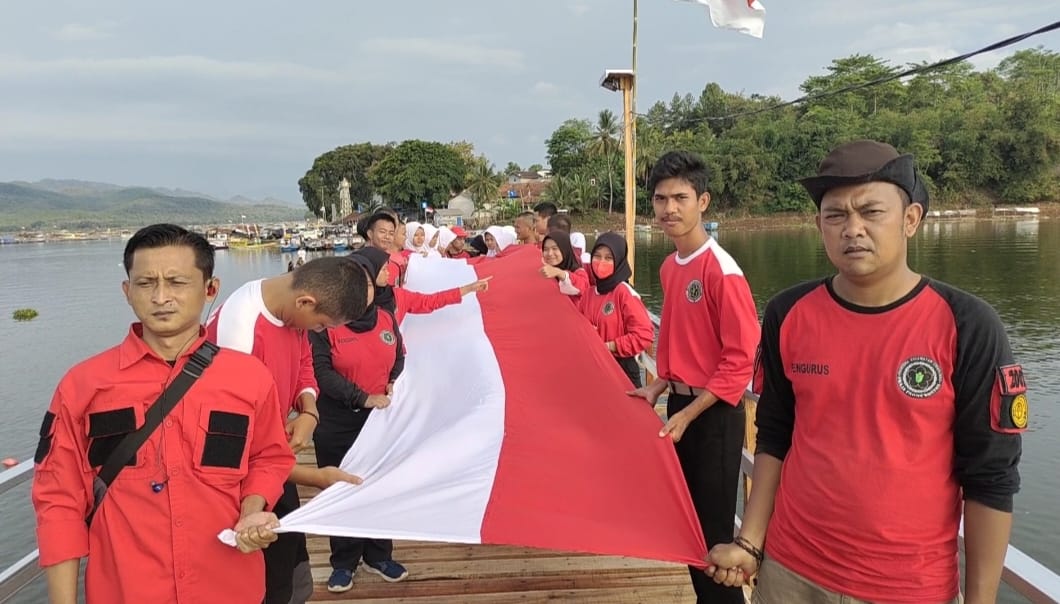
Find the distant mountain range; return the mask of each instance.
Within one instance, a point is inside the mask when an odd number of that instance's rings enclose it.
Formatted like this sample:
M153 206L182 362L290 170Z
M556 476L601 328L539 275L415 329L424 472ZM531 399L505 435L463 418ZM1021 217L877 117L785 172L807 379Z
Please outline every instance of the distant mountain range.
M273 198L255 200L241 196L222 200L200 193L178 189L131 187L87 181L48 179L32 183L18 182L0 183L0 230L67 228L88 228L137 226L158 222L172 222L180 224L221 224L231 221L238 223L244 214L252 222L276 222L300 220L305 217L305 206Z

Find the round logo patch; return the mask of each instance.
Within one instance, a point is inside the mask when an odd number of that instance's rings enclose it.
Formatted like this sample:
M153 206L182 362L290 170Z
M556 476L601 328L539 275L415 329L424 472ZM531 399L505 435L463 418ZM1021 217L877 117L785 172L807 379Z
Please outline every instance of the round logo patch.
M604 315L610 315L614 313L615 308L613 302L609 301L603 306L602 311Z
M904 362L900 366L897 377L898 385L906 395L916 398L927 398L938 392L942 385L942 378L941 369L935 361L926 357L912 357Z
M382 341L388 345L393 345L395 342L395 336L390 330L385 330L380 333L380 337Z
M692 280L688 285L686 289L686 297L689 302L695 303L702 299L704 292L702 283L698 280Z
M1011 420L1016 428L1023 429L1027 427L1028 421L1028 402L1025 394L1019 394L1014 397L1011 404L1010 411Z

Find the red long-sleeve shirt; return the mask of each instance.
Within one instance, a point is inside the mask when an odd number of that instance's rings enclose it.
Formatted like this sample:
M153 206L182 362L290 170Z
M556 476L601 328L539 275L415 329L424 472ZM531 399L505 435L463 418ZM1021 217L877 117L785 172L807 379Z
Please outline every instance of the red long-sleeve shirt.
M207 322L208 337L219 346L250 354L260 359L271 372L276 383L282 414L286 417L296 405L301 394L307 392L316 397L319 391L313 369L312 352L304 331L288 328L265 307L261 289L261 280L246 283L230 295L226 301L212 313Z
M220 350L208 368L114 480L88 528L85 519L93 503L93 478L119 440L143 425L145 413L205 338L205 332L172 367L145 344L137 323L121 344L73 367L60 381L42 426L32 490L42 567L88 556L85 585L87 603L134 602L226 602L259 604L264 596L264 562L261 553L243 554L217 540L219 531L236 526L243 498L256 494L274 504L295 461L287 443L274 383L266 368L254 357L229 350ZM152 481L165 485L156 493Z
M676 253L667 256L660 269L660 280L664 294L657 358L660 378L698 388L705 388L721 400L733 405L738 405L752 378L754 356L759 342L760 330L756 308L747 282L738 264L712 237L705 244L685 258L679 258Z
M638 293L627 283L623 283L605 295L590 287L581 297L579 309L591 322L604 342L614 341L616 346L615 355L619 357L632 357L648 349L654 339L654 329L647 311Z
M427 314L451 304L460 304L462 297L459 287L434 293L426 294L412 291L402 288L394 288L396 308L394 313L399 326L406 314Z

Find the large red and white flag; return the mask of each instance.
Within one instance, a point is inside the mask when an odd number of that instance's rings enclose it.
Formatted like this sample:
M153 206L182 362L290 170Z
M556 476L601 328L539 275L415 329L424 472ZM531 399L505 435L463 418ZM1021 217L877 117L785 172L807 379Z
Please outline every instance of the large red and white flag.
M707 550L672 443L657 436L661 420L643 400L627 397L628 381L592 328L554 284L539 275L540 255L529 246L510 255L473 265L457 260L412 257L406 287L421 292L439 291L493 275L488 291L428 315L408 315L402 326L408 353L389 408L373 411L357 441L344 459L341 468L365 478L362 485L337 484L282 520L282 530L328 535L513 545L654 559L702 566Z
M688 2L694 2L708 7L711 20L714 26L734 30L758 38L762 38L764 28L766 9L759 0L681 0Z

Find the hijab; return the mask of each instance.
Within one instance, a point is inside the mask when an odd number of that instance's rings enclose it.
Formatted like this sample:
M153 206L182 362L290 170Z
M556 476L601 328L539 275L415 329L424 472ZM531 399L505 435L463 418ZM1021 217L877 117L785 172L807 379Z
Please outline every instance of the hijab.
M489 250L487 256L495 256L501 253L508 247L517 241L517 237L514 232L510 232L503 227L494 225L487 228L486 232L490 234L495 240L497 244L497 251Z
M413 244L416 231L422 228L422 224L418 222L413 221L406 223L406 239L404 243L404 249L415 252L422 251ZM426 239L425 237L424 246L426 243ZM426 232L424 229L424 233L426 236Z
M428 257L440 257L441 255L436 248L430 245L430 241L439 233L439 229L433 225L428 223L424 223L420 225L424 230L424 243L420 251L426 253Z
M468 240L468 246L480 255L484 255L488 253L488 249L485 243L483 235L479 234Z
M370 331L374 329L377 323L378 317L378 311L376 302L373 298L373 302L367 306L364 313L359 318L347 322L345 325L355 333L362 333ZM365 269L369 276L369 280L373 282L373 287L379 288L374 285L374 281L378 274L378 270L370 260L365 255L359 255L355 252L349 256L352 261Z
M581 259L575 256L569 235L563 231L553 230L546 235L542 241L542 250L546 241L551 240L555 242L562 254L562 262L557 268L570 272L576 271L582 267Z
M614 258L614 271L611 276L605 279L596 278L596 288L599 294L606 294L612 291L622 283L627 281L633 274L628 262L628 249L625 239L616 233L608 231L600 235L594 244L593 250L602 247L607 247L611 252Z
M372 306L374 312L376 307L394 312L396 308L396 301L393 287L375 285L375 281L382 270L390 261L390 254L380 249L368 246L356 251L349 256L367 269L372 278L375 289L375 294ZM371 317L372 324L367 330L374 329L375 315Z
M588 264L590 261L590 257L589 250L586 249L587 245L586 238L584 234L580 232L572 232L570 235L571 244L574 249L581 250L581 257L580 259L583 264Z
M441 226L439 230L437 249L444 254L451 243L457 239L457 235L446 226Z

